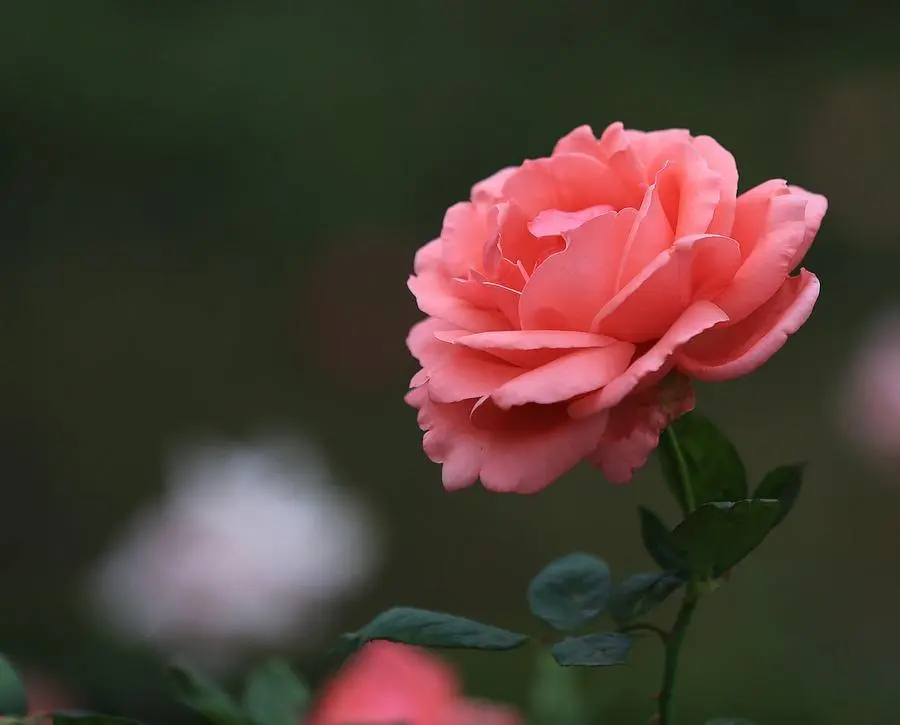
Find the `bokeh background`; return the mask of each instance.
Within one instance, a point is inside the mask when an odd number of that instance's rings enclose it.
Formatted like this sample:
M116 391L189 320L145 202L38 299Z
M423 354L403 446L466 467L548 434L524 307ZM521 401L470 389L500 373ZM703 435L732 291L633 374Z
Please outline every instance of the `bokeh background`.
M203 0L168 2L29 0L0 4L0 370L0 469L3 481L0 646L18 662L60 678L83 705L175 723L158 660L109 638L84 612L85 574L139 504L161 493L166 448L194 431L239 438L271 424L303 430L327 452L336 470L364 496L388 533L386 565L340 620L349 629L394 602L445 609L515 628L532 627L522 593L530 576L551 558L577 547L604 555L620 575L650 566L639 547L635 505L643 502L675 519L653 463L626 488L610 487L592 469L579 469L539 497L496 496L474 489L448 496L421 449L414 413L401 400L412 371L403 336L419 315L405 285L415 248L437 235L445 207L466 197L471 183L506 165L549 152L558 136L585 122L599 131L615 119L641 129L681 126L713 135L736 155L745 188L776 176L828 195L832 206L806 264L822 278L823 293L813 318L767 367L743 381L701 388L700 404L737 442L755 479L782 462L810 459L806 491L793 517L702 608L687 646L679 696L680 723L731 713L774 725L895 724L900 716L900 574L900 466L851 445L840 391L869 328L899 298L897 269L900 264L900 53L895 38L900 9L867 2L692 0L647 3L433 0L255 3ZM657 680L659 653L648 643L628 667L585 674L599 722L644 722ZM533 653L456 657L474 694L525 702Z

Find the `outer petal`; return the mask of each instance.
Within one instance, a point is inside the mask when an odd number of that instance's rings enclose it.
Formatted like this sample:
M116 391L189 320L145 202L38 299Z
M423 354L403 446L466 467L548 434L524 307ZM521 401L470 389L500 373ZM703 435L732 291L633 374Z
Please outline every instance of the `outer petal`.
M827 210L828 204L827 198L821 195L809 192L797 186L792 186L788 188L793 194L806 196L807 200L805 219L806 227L803 243L797 251L791 262L790 270L795 269L802 261L813 241L820 227L823 218Z
M623 484L629 482L634 472L645 464L650 454L658 445L660 433L670 422L694 407L695 402L693 390L686 379L677 379L671 383L664 381L636 396L630 397L610 411L609 425L602 439L588 461L602 470L606 479L615 484Z
M513 166L504 168L478 183L474 185L471 191L471 195L472 201L479 204L492 203L496 203L504 199L503 190L506 181L517 171L518 167Z
M732 284L714 300L735 321L741 320L770 298L782 284L792 269L793 260L802 253L807 237L807 207L809 195L782 193L772 197L769 202L765 227L735 275Z
M525 494L536 493L552 483L574 467L594 449L607 425L606 411L592 417L580 420L574 420L562 414L556 420L555 424L540 428L517 429L517 424L513 422L510 428L500 430L491 434L489 446L480 474L483 485L491 491ZM519 409L514 409L508 414L519 415ZM551 408L556 406L536 406L540 408ZM548 411L548 419L552 414Z
M691 305L657 342L645 353L636 360L624 373L597 392L573 402L569 407L569 413L576 417L590 416L619 404L645 380L657 374L669 365L680 348L703 332L727 320L727 315L713 303L706 301L699 301Z
M547 364L524 373L497 388L490 397L498 407L505 409L530 403L550 404L568 400L602 387L623 373L631 361L635 348L630 343L621 342L603 347L574 351Z
M520 301L519 312L522 329L552 329L588 331L595 315L612 296L621 253L637 212L633 209L626 209L620 212L602 215L583 224L566 235L567 245L566 249L549 257L535 271L524 287Z
M735 218L731 236L740 244L743 258L748 257L767 229L768 212L772 199L778 196L790 193L785 181L780 179L773 179L756 186L739 196L736 202Z
M407 286L416 298L418 307L424 313L445 320L453 326L474 331L500 330L509 328L509 320L499 310L481 309L457 294L451 278L440 270L429 270L410 277Z
M450 403L489 395L497 389L520 375L523 370L480 351L452 344L438 339L435 334L447 329L440 320L429 319L419 323L412 328L407 339L408 348L424 368L413 380L414 385L427 384L429 396L437 402Z
M713 299L732 279L740 263L740 251L735 241L729 238L710 235L695 235L678 239L673 246L661 253L609 301L597 314L591 324L590 329L601 334L636 343L647 342L661 338L694 300Z
M477 480L487 452L488 435L471 425L470 416L474 401L444 404L432 402L425 387L419 387L408 392L404 399L406 403L418 409L417 419L420 428L424 431L423 450L431 461L442 464L442 478L444 487L451 491L469 486Z
M440 238L442 243L442 259L449 275L455 277L465 276L471 270L479 270L482 264L484 247L497 231L497 215L495 209L486 210L468 202L452 205L445 214Z
M700 136L694 139L693 146L704 158L711 169L719 175L720 198L713 219L708 228L709 233L730 236L734 220L738 182L738 172L734 156L712 138L708 136Z
M679 369L700 380L719 381L740 377L758 368L783 346L789 335L797 331L809 317L819 293L819 281L814 275L802 269L799 275L788 278L773 297L750 315L737 323L708 331L686 346L679 355L677 363Z
M473 410L474 401L446 404L435 403L429 397L424 387L407 393L406 402L419 409L419 426L426 431L423 442L425 453L432 461L443 464L442 476L445 489L455 490L472 484L480 477L485 487L493 491L529 494L543 489L573 467L594 449L606 426L606 412L581 420L569 419L563 406L528 405L508 411L497 409L487 398L477 403L477 411Z

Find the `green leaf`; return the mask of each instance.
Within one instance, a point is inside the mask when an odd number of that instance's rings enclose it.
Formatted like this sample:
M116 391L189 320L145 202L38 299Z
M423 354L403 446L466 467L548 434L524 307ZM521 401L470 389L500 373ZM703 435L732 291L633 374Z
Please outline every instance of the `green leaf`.
M129 719L87 712L66 711L68 712L55 712L50 715L51 722L55 725L138 725L137 721Z
M781 514L778 520L779 524L791 510L798 499L802 485L802 479L806 463L795 463L777 467L766 474L754 492L754 498L761 499L775 499L781 503Z
M272 660L259 666L249 675L243 699L244 710L254 725L296 725L311 698L311 692L304 682L297 676L286 662L279 660Z
M609 604L610 614L617 623L624 623L647 614L664 601L681 586L685 583L685 578L676 572L661 572L639 573L632 575L614 587Z
M781 512L781 505L777 500L750 499L737 502L717 502L704 504L687 517L672 533L673 541L687 562L693 575L699 579L718 578L738 563L762 543L766 536L778 522Z
M414 645L441 648L458 648L484 650L510 650L521 646L528 640L528 636L516 633L455 615L408 607L395 607L378 615L355 636L359 645L371 640L387 640Z
M705 725L754 725L754 723L749 720L742 718L714 718L707 721Z
M577 677L578 671L560 666L546 651L541 651L537 660L537 670L534 681L530 689L530 715L529 722L533 725L590 725L590 713Z
M642 506L638 507L642 540L646 550L653 559L662 569L680 571L687 569L687 565L674 543L669 529L654 512Z
M6 657L0 656L0 715L17 716L23 716L27 714L28 708L25 686L16 670Z
M629 634L613 632L588 634L580 637L568 637L552 646L551 653L558 664L565 666L596 667L619 665L626 661L633 642L633 637Z
M244 725L246 721L240 708L227 693L216 684L201 674L185 666L179 665L173 665L168 668L170 676L175 686L179 700L192 709L204 716L207 720L215 725Z
M664 431L659 446L661 466L666 483L678 500L686 516L692 509L709 502L724 501L732 502L748 498L748 488L745 468L736 448L711 421L695 411L691 411L673 421ZM691 492L690 501L686 500L684 474L688 477Z
M597 557L583 553L573 553L555 560L536 575L529 585L527 592L527 599L532 613L558 630L572 630L580 628L592 620L604 610L609 598L611 586L611 573L607 564Z

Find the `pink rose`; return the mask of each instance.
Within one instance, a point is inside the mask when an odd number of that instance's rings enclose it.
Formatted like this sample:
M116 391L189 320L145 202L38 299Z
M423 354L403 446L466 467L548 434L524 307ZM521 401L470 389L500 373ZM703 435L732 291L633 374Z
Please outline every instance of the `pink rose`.
M337 675L325 688L307 721L309 725L520 725L520 720L512 710L495 705L483 704L463 698L453 672L440 660L417 648L385 641L369 642Z
M427 319L412 327L407 345L423 367L414 377L406 401L417 408L427 456L443 465L444 487L455 490L480 480L492 491L536 493L584 459L601 468L610 481L623 484L645 462L667 423L694 407L690 378L715 382L748 374L769 359L808 318L819 292L818 278L804 269L792 276L813 240L828 205L825 198L774 179L736 196L738 176L733 157L712 138L677 129L647 133L627 130L615 122L597 140L588 126L579 127L559 141L552 155L502 170L473 187L470 201L454 205L447 211L440 237L418 251L409 285Z

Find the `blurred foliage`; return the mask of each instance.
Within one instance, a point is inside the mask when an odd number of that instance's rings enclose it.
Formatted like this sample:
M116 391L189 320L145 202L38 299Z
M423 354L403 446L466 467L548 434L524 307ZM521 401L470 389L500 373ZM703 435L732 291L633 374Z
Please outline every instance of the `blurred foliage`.
M894 723L900 702L894 682L900 629L894 606L900 595L896 525L900 490L842 447L832 431L834 393L863 323L881 306L897 300L898 235L896 216L900 64L894 29L898 7L824 0L697 0L663 3L414 0L270 3L228 1L27 0L0 4L0 303L3 311L0 391L0 456L5 482L4 598L0 610L0 641L17 662L54 666L89 706L170 722L158 664L141 653L121 653L83 614L83 575L128 514L162 485L161 461L169 444L194 430L239 436L274 422L305 429L333 454L338 469L372 500L392 533L391 561L378 584L345 621L350 630L390 603L408 603L528 627L523 587L540 564L573 547L605 552L616 571L647 568L639 543L636 503L660 507L666 496L655 464L624 489L610 487L583 469L536 499L441 491L438 470L422 456L413 413L401 401L412 366L403 348L404 331L418 315L404 285L415 247L438 234L443 210L496 168L549 152L556 138L582 122L599 129L615 119L637 128L683 126L717 137L739 159L743 189L776 175L829 195L833 206L807 264L823 278L823 297L810 323L770 365L746 381L701 389L701 404L746 454L752 480L780 461L810 458L807 492L794 514L729 585L705 602L686 647L679 705L685 723L732 711L764 724ZM659 662L642 649L633 668L589 673L593 701L612 722L640 721ZM524 702L531 661L526 653L459 655L474 692ZM833 101L845 87L861 90L852 104Z

